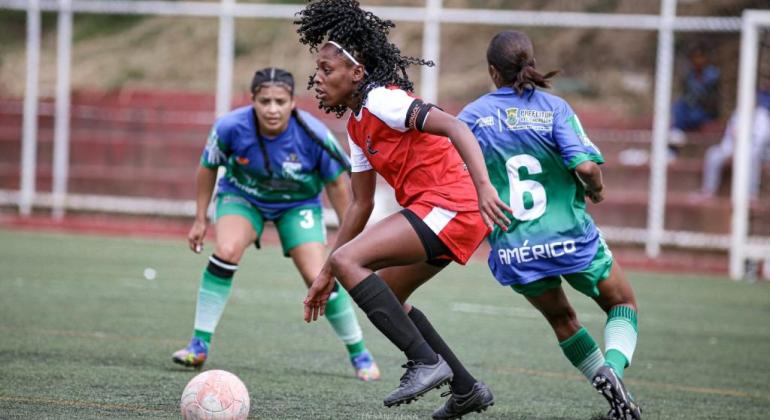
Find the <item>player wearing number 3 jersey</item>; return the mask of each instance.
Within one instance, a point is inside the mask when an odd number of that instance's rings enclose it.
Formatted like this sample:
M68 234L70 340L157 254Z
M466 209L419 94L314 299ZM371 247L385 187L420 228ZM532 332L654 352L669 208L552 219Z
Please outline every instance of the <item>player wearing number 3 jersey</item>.
M641 410L626 390L621 379L625 368L630 364L637 341L637 306L633 291L586 209L585 196L597 203L603 199L603 185L599 166L604 160L598 148L591 142L571 108L563 99L536 89L548 87L554 72L543 75L536 71L531 40L522 32L504 31L493 38L487 51L488 71L498 90L481 97L467 106L458 117L472 129L480 144L491 180L502 200L510 203L513 218L508 230L495 229L490 235L489 266L497 281L524 295L546 318L552 327L566 356L607 399L611 406L609 418L640 418ZM605 331L605 354L580 323L561 286L562 277L579 291L594 299L608 315Z
M227 303L232 287L232 281L243 253L253 244L258 246L266 221L274 222L280 238L284 255L292 259L305 283L309 285L321 269L325 256L325 231L319 194L324 188L339 218L349 201L347 168L349 163L329 130L319 121L308 114L295 108L293 75L285 70L271 67L256 71L251 83L252 105L239 108L218 118L212 129L201 158L196 177L197 196L195 221L188 235L189 246L196 254L201 252L208 224L207 211L217 176L217 168L222 167L227 171L219 182L216 203L216 245L207 267L203 272L198 293L193 336L187 347L174 353L172 358L176 363L199 368L207 358L212 336ZM346 345L357 378L366 381L378 379L380 374L377 366L366 347L349 296L343 288L335 287L328 306L331 310L327 317L339 339Z

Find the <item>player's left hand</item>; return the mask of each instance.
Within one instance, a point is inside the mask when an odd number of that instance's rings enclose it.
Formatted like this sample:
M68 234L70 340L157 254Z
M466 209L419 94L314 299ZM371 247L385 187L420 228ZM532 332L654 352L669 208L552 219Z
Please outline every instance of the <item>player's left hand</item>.
M511 222L504 212L512 213L510 207L503 202L499 197L497 192L491 184L487 184L477 190L479 208L483 219L486 225L493 229L493 223L498 225L503 231L507 231L508 226Z
M310 322L316 320L325 313L325 308L334 286L334 278L330 270L325 267L313 282L304 301L304 318L305 322Z

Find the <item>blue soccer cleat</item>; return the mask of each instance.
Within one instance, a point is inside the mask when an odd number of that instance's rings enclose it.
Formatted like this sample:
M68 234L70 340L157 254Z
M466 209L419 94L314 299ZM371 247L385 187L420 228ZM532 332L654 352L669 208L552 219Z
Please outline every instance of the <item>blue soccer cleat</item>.
M363 352L351 357L350 359L354 369L355 369L355 374L357 378L363 381L372 381L380 379L380 372L378 367L371 354L368 350L364 350Z
M202 339L197 337L193 337L186 348L185 348L173 353L172 358L174 362L186 366L199 368L203 365L207 358L208 352L208 344Z

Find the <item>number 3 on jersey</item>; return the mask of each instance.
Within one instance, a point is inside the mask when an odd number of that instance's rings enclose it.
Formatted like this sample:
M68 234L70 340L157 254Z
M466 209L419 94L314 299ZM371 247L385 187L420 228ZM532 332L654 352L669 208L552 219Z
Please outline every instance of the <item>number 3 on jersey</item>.
M300 227L304 228L305 229L309 229L313 227L314 226L314 222L313 211L309 209L304 209L306 210L301 210L299 211L299 215L304 218L304 219L300 221Z
M528 221L536 219L540 217L545 213L546 207L546 193L543 185L534 180L521 180L519 174L519 168L526 168L529 175L537 174L542 172L542 168L540 162L533 156L526 154L520 154L509 158L506 162L506 170L509 178L510 198L510 206L513 211L513 215L517 220Z

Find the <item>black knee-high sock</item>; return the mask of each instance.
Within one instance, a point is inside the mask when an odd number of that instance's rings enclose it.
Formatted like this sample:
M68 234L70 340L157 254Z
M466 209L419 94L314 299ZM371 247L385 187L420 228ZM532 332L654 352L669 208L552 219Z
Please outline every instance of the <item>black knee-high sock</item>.
M419 310L413 306L408 315L420 332L430 347L444 358L451 368L454 374L451 384L453 392L461 395L469 392L473 386L476 380L465 368L434 328L425 315Z
M377 329L381 332L411 360L431 364L435 363L437 359L436 354L427 343L417 328L404 311L402 306L392 291L382 279L373 273L349 291L350 296L364 312Z

